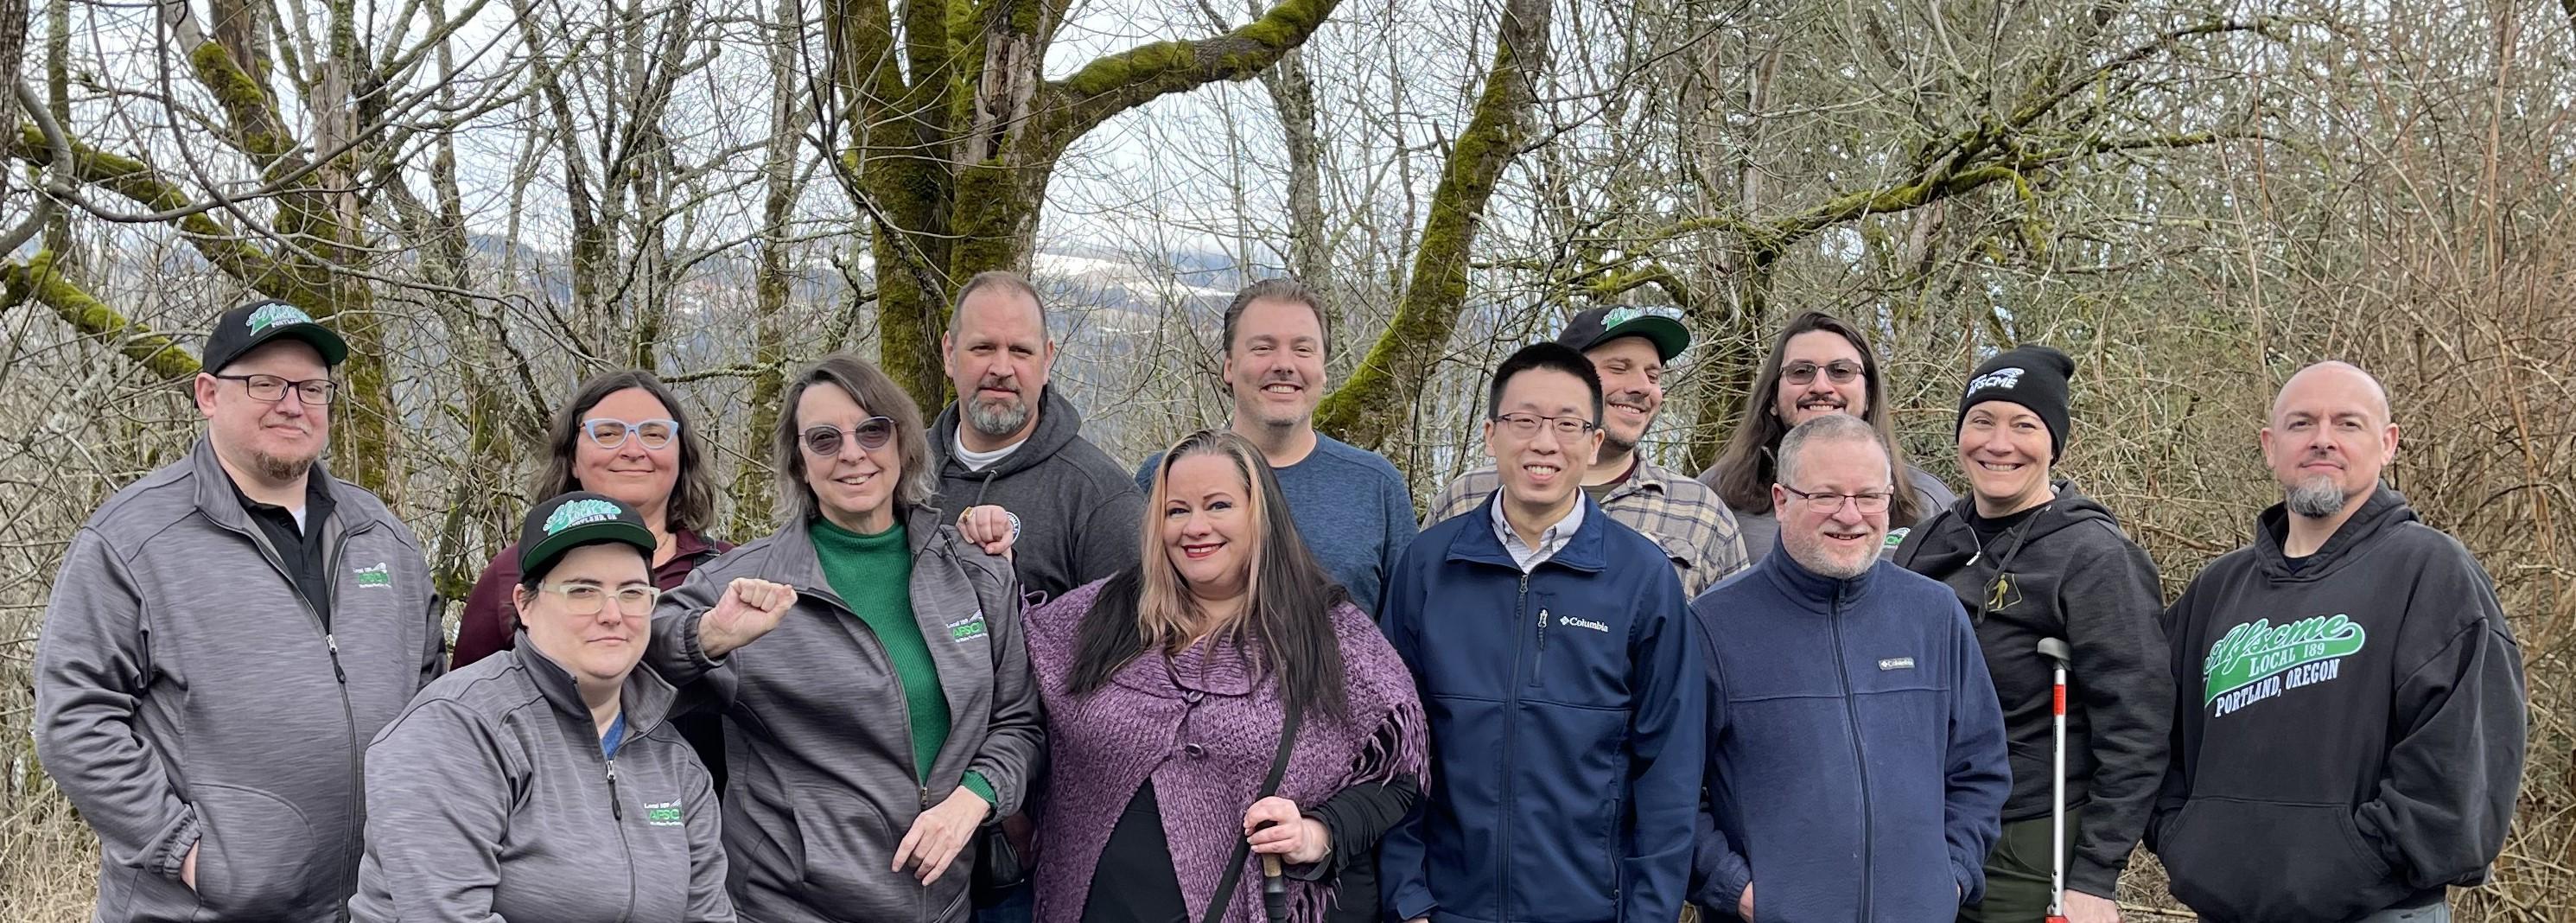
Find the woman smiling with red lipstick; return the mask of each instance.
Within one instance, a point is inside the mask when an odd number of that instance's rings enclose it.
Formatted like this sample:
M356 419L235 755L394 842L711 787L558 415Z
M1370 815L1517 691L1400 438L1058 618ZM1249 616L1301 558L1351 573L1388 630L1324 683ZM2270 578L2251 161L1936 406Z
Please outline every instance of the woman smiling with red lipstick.
M1427 762L1424 713L1404 663L1302 543L1275 477L1252 442L1225 430L1206 430L1185 438L1164 455L1150 482L1141 566L1073 591L1028 613L1029 651L1047 711L1050 778L1039 835L1036 915L1042 923L1167 923L1174 920L1255 921L1262 906L1249 855L1275 856L1287 864L1289 918L1300 923L1376 920L1375 843L1414 802Z

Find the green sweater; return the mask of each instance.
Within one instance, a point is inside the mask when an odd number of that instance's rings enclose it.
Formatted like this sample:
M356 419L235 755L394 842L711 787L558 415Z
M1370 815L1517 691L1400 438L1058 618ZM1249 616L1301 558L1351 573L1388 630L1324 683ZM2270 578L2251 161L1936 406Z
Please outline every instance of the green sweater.
M874 535L859 535L817 516L808 531L828 582L878 639L900 681L907 706L916 773L925 777L948 738L951 724L948 704L924 635L911 604L909 584L912 562L906 532L899 518L891 529ZM989 784L979 773L968 771L960 783L990 804L996 799Z

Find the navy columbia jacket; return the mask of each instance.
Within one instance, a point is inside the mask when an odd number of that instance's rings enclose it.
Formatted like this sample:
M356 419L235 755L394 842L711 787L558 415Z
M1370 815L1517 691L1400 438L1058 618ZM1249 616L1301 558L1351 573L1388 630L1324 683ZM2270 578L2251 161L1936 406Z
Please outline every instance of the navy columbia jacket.
M1491 500L1419 534L1389 577L1380 621L1390 642L1410 665L1430 720L1433 785L1409 816L1386 834L1381 847L1383 905L1397 921L1425 916L1436 923L1671 923L1684 903L1701 775L1706 692L1701 652L1678 580L1662 550L1585 499L1585 517L1567 545L1524 575L1493 530Z
M1998 835L2011 781L2002 717L1980 644L1961 604L1946 586L1882 560L1858 577L1840 581L1810 571L1776 548L1774 553L1708 590L1691 605L1709 652L1712 700L1707 741L1709 809L1701 818L1692 899L1728 920L1749 880L1756 920L1903 923L1952 919L1961 903L1981 901L1987 855Z

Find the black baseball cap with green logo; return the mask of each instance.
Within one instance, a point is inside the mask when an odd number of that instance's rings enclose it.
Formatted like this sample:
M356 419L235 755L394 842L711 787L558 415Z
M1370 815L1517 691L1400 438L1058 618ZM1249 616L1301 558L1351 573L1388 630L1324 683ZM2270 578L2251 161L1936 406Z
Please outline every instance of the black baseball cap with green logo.
M576 547L601 542L622 542L640 549L649 561L659 544L640 513L630 505L596 493L579 491L563 493L532 508L525 520L517 547L522 580L540 576L558 559Z
M345 340L301 309L281 301L269 300L245 305L225 312L218 318L201 355L201 369L209 373L219 373L229 364L262 345L283 338L297 339L312 345L320 354L326 365L335 367L345 360L348 350Z
M1677 309L1657 306L1610 306L1590 309L1579 313L1556 339L1558 343L1586 352L1602 344L1622 337L1637 336L1646 338L1656 346L1660 359L1668 363L1688 348L1691 336Z

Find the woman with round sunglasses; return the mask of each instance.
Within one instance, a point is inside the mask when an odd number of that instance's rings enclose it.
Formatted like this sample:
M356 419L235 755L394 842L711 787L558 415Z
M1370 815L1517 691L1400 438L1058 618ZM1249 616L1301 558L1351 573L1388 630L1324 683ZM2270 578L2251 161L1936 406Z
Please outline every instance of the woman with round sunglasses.
M790 382L773 445L781 499L781 528L699 569L656 610L649 663L677 684L703 686L726 718L732 761L723 824L734 902L747 919L770 921L862 920L949 923L967 918L974 852L965 848L979 828L1019 809L1043 751L1039 702L1021 634L1020 597L1005 549L1013 526L998 507L976 507L951 524L929 505L935 477L920 416L907 393L867 361L845 353L827 357ZM785 585L795 591L783 606L761 605L731 589L743 577Z
M433 682L370 744L366 761L366 848L349 914L356 921L657 921L661 923L729 923L736 918L724 888L726 866L711 779L666 720L678 703L677 690L651 671L639 669L657 596L648 562L659 542L637 508L602 494L575 492L539 504L527 515L512 564L522 576L512 590L519 635L511 648ZM736 594L766 603L790 595L785 588L746 581Z

